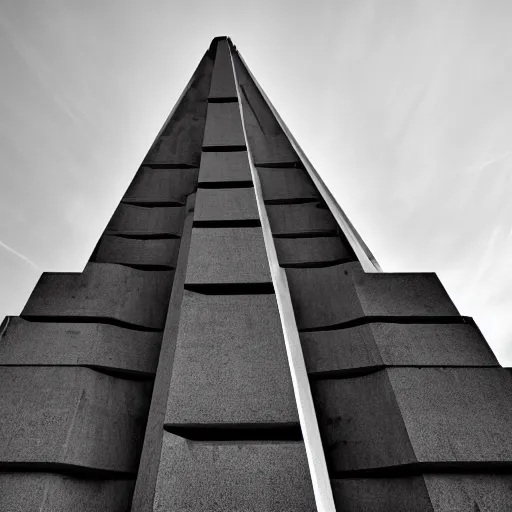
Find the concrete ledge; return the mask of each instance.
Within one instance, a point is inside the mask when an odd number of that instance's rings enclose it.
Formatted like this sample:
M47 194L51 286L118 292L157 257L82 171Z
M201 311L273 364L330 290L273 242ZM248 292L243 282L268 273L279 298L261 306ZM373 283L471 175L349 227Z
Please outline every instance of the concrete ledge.
M147 272L120 265L104 263L88 263L82 273L44 273L34 289L21 315L27 319L64 318L72 319L105 320L152 329L163 329L174 271L157 271Z
M353 256L349 249L343 245L342 241L337 237L314 237L312 238L275 238L274 241L279 261L282 266L313 266L324 263L335 262L340 262L340 260L346 260L353 259Z
M302 169L290 168L273 168L259 167L257 170L260 178L264 200L270 202L288 202L310 200L318 199L320 196L306 172Z
M103 235L98 245L98 248L94 256L94 261L102 263L117 263L130 266L167 269L174 269L180 245L180 239L151 239L145 240L107 235Z
M116 378L84 368L40 367L1 367L0 372L0 411L0 464L5 468L42 468L58 467L127 473L136 473L150 399L151 387L149 383Z
M318 203L307 203L303 204L277 205L267 205L266 208L272 232L274 236L303 236L310 235L321 236L327 234L336 234L338 227L332 215L327 209L319 208Z
M232 183L239 182L252 182L252 177L249 164L247 151L236 151L234 152L202 152L199 174L199 184L208 184L232 182Z
M259 221L259 216L254 189L252 188L235 188L219 189L199 189L197 193L194 217L194 222L220 222L243 221Z
M11 317L7 328L0 342L0 365L37 366L45 365L88 366L124 373L150 375L155 373L158 360L161 337L161 333L136 331L105 324L73 323L52 323L30 322L17 317Z
M245 146L245 142L240 113L240 108L238 102L234 103L209 103L208 106L205 130L203 142L203 148L225 146Z
M181 312L180 324L167 408L166 423L176 425L225 425L248 424L252 425L280 423L299 423L289 368L275 295L204 295L185 291Z
M314 512L316 508L303 442L279 442L223 443L219 444L189 441L169 433L165 433L164 438L155 499L153 506L154 512L162 512L172 510L186 510L190 512L250 511L257 512Z
M184 207L144 207L125 204L121 203L116 210L105 231L105 234L129 236L137 238L151 237L156 238L171 236L178 236L181 234L184 217Z
M20 473L0 473L0 510L7 512L89 512L97 511L108 512L125 512L129 510L134 484L133 480L105 480L83 479L48 473Z

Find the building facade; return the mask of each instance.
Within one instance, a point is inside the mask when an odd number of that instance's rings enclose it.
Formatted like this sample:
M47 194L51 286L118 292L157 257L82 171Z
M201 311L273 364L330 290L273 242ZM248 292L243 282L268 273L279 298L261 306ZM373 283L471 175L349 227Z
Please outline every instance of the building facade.
M116 209L82 273L43 273L20 316L5 319L0 334L0 511L5 512L285 512L470 511L503 512L512 510L512 381L510 371L501 367L474 322L460 315L434 273L384 274L285 126L230 40L223 37L214 39Z

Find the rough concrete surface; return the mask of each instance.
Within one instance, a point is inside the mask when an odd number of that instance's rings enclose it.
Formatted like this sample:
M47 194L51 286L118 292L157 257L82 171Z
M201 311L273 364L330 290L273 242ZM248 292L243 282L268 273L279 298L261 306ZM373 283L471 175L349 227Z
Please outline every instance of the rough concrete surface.
M316 511L310 476L303 442L238 442L228 443L193 442L165 432L154 506L154 512L182 511L193 512L310 512Z
M226 40L222 40L217 43L217 47L214 67L209 96L210 99L214 99L237 98L237 93L235 84L232 64L227 41Z
M248 155L246 151L237 151L233 152L202 152L199 174L199 184L210 184L218 182L252 182L252 178L248 159Z
M336 234L338 227L332 215L329 210L319 207L318 203L305 203L303 204L267 205L266 208L272 232L274 236L298 236L313 235L320 236L326 234Z
M151 383L121 379L102 374L90 369L77 367L1 367L0 372L0 411L0 465L33 464L35 469L42 465L70 465L93 470L103 470L132 473L136 472L150 398Z
M82 273L44 273L39 280L22 312L22 316L29 318L50 317L87 318L111 320L153 329L163 329L167 310L167 304L172 285L173 271L141 271L120 265L105 263L88 263Z
M255 194L253 188L235 188L219 189L199 189L197 193L195 210L194 215L194 221L198 222L215 221L224 221L222 222L236 221L259 220L259 217Z
M230 424L298 423L298 419L290 373L275 295L206 295L185 291L181 312L180 324L169 395L166 419L167 424L203 424L207 425Z
M271 168L259 167L257 170L262 187L263 197L265 201L281 202L288 202L319 199L320 195L305 170L294 168Z
M209 103L208 106L206 123L203 144L203 148L210 146L245 146L245 140L241 120L239 104L237 103Z
M351 251L348 249L338 237L313 237L311 238L275 238L274 240L279 262L282 266L301 265L307 266L313 264L336 262L353 258Z

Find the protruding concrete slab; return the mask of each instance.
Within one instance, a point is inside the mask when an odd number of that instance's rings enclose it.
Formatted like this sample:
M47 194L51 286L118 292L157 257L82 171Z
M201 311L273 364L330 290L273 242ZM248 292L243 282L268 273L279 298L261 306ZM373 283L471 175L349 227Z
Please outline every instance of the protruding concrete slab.
M125 512L129 510L134 484L134 480L97 480L89 478L77 478L49 473L0 473L0 511L7 512L92 512L100 511L107 512Z
M126 204L121 203L116 210L107 227L104 234L129 236L136 238L158 238L172 236L180 236L182 229L185 211L183 207L145 207Z
M276 512L314 512L316 509L304 446L302 442L275 442L223 443L219 444L200 442L192 442L165 432L154 506L154 512L166 512L170 510L186 510L190 512L220 512L229 511Z
M299 423L276 299L274 294L252 295L205 295L186 291L182 305L179 331L169 395L166 423L176 425L212 425L216 426L242 424L249 425Z
M245 146L245 140L241 120L239 104L237 103L209 103L208 107L205 131L203 143L203 148L211 147L234 146Z
M142 166L138 171L123 198L123 202L141 206L148 205L185 205L187 196L195 191L198 177L198 169L191 168L177 169L157 169L145 166Z
M186 285L240 284L253 283L272 283L261 227L256 228L193 228L186 278Z
M153 329L163 329L167 311L167 304L172 285L173 271L145 271L137 270L121 265L102 263L88 263L82 273L43 273L22 312L27 319L48 317L65 318L87 318L91 321L103 319Z
M381 366L499 366L498 362L482 335L472 324L418 324L372 323L365 325L343 329L302 333L301 340L308 373L320 376L325 373L338 372L348 372L359 369L368 369Z
M336 237L314 237L310 238L275 238L274 242L276 249L279 262L282 266L317 266L324 264L346 261L355 258L349 248L343 244L340 238Z
M216 183L234 183L238 182L243 183L252 182L252 178L248 158L247 151L234 151L232 152L203 152L202 154L199 175L199 183L209 185Z
M237 93L235 85L233 69L227 40L220 40L217 44L217 48L213 73L209 96L210 100L223 100L237 98Z
M103 263L117 263L125 265L143 268L153 268L174 269L180 246L180 239L138 239L107 235L103 235L98 245L93 261Z
M236 188L216 189L198 189L194 217L194 222L221 222L244 221L259 221L259 217L254 188Z
M106 324L33 322L12 316L0 343L0 365L35 365L60 365L87 366L126 373L143 374L154 374L157 366L161 337L160 333L139 331Z
M509 512L512 502L512 476L495 474L425 474L420 476L396 478L367 478L332 480L332 486L337 510L348 512L385 512L389 511L406 512L465 512L469 511L488 512Z
M448 317L459 316L458 312L437 277L434 273L388 274L364 273L359 263L349 263L322 268L291 268L286 271L297 322L300 329L312 329L333 326L365 317Z
M102 470L126 473L136 472L150 398L151 387L149 383L111 377L86 368L40 367L2 367L0 371L0 411L0 465L13 467L33 465L35 469L43 467L61 469L71 466L93 470Z
M274 236L287 236L292 237L313 235L318 236L336 234L338 227L331 213L326 209L320 207L318 203L306 203L302 204L272 205L267 205L266 208L272 232Z
M271 168L259 167L257 170L262 187L263 198L267 202L285 203L290 202L298 202L308 200L314 200L320 198L319 194L305 170L294 168Z
M512 403L510 399L512 392L512 375L502 368L391 368L367 375L343 379L314 381L312 387L318 419L329 467L333 475L349 470L373 469L419 463L438 465L440 470L449 466L453 470L457 465L470 466L477 472L479 466L495 463L510 464L512 460Z

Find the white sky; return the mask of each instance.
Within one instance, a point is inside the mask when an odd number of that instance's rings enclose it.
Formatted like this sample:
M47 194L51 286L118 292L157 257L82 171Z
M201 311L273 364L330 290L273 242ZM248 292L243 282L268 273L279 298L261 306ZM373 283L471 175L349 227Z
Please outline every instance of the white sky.
M19 314L41 271L80 271L153 140L213 37L229 34L279 112L380 263L385 271L436 271L462 314L474 317L503 365L512 365L512 29L512 2L505 0L319 0L312 2L261 0L257 2L188 0L2 0L0 7L0 150L1 158L0 217L0 314Z

